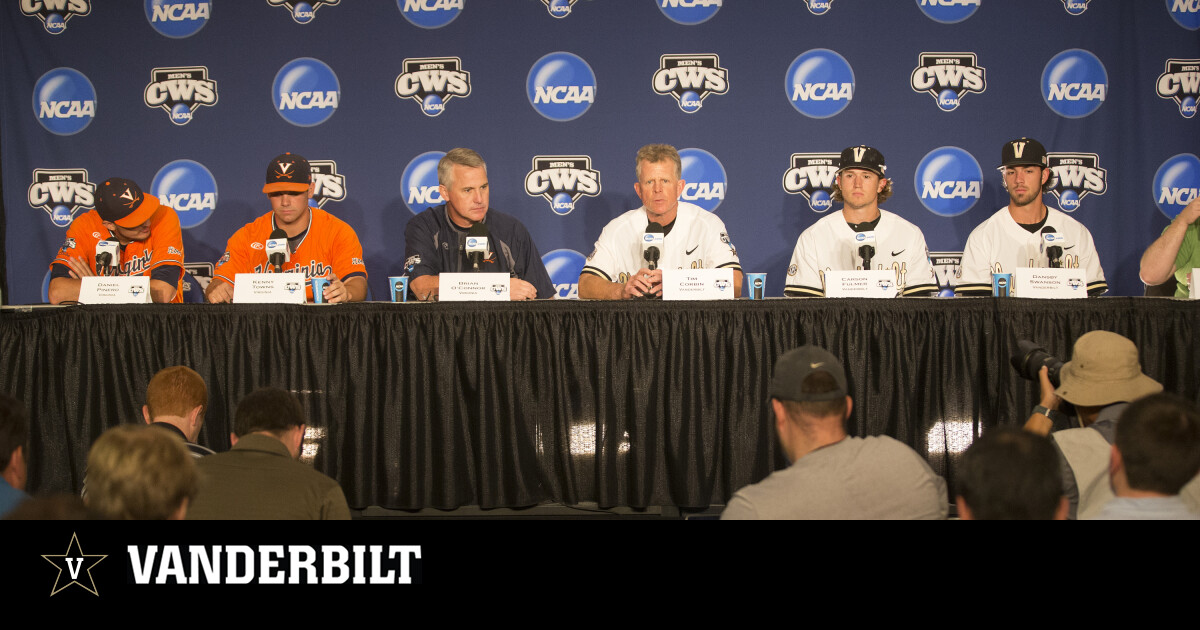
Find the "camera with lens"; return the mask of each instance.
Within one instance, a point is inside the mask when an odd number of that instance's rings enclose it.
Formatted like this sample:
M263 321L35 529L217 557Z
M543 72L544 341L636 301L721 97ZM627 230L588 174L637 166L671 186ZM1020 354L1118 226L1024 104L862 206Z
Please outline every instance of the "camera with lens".
M1044 347L1034 341L1028 340L1021 340L1017 342L1018 350L1010 359L1012 366L1022 378L1036 382L1040 379L1038 374L1042 366L1047 367L1049 380L1056 388L1060 385L1060 371L1064 363L1061 359L1048 353Z

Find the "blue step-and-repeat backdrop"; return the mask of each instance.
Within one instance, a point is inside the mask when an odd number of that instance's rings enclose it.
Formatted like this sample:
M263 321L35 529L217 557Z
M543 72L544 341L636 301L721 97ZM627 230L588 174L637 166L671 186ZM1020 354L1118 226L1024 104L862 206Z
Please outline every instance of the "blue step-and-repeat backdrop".
M832 157L847 145L870 144L884 152L896 192L884 205L923 229L944 285L953 283L954 261L972 228L1008 202L997 167L1003 142L1026 135L1047 146L1056 183L1045 199L1090 227L1114 295L1139 295L1138 262L1142 251L1200 188L1200 122L1195 117L1200 85L1200 0L56 0L8 0L0 11L0 139L9 303L40 303L48 267L71 219L92 206L95 184L112 175L132 178L180 212L188 267L203 283L234 230L270 209L261 190L269 158L288 150L308 157L316 173L316 203L354 226L363 244L372 295L385 300L388 276L402 274L405 225L414 213L438 203L435 163L443 152L458 145L477 149L488 162L493 206L523 220L539 247L562 297L575 297L577 273L605 223L640 203L633 191L635 151L644 143L665 142L681 148L687 185L682 196L723 217L746 271L768 273L768 295L781 295L790 255L800 232L831 210Z

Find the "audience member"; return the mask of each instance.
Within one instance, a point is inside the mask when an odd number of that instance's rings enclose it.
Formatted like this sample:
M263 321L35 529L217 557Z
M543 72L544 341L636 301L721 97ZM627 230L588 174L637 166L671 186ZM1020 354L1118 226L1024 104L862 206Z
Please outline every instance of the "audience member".
M195 458L213 454L212 450L196 443L203 424L207 405L207 387L202 377L195 371L185 366L173 366L163 369L154 375L147 387L146 402L142 411L146 423L153 427L175 434L186 442L186 446Z
M190 455L182 440L163 431L153 430L143 425L122 425L106 430L93 445L88 456L88 492L85 498L87 506L104 518L134 520L180 520L186 515L190 501L195 497L197 489L197 472L194 458Z
M25 408L21 402L7 395L0 394L0 519L28 498L24 491L27 471L26 460L29 426Z
M1001 427L989 431L974 441L964 454L956 471L956 501L959 517L964 520L1065 520L1069 507L1062 488L1058 456L1049 439L1015 428Z

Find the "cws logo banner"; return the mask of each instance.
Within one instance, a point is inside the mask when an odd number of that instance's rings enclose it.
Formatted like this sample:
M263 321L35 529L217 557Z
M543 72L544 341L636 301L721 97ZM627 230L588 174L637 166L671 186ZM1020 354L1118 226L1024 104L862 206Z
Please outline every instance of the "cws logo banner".
M1164 161L1157 170L1153 180L1153 193L1156 205L1169 220L1173 220L1186 205L1200 194L1200 158L1193 154L1178 154Z
M541 0L546 7L550 15L556 18L565 18L570 14L573 6L578 0Z
M302 24L310 23L315 17L316 11L323 6L328 5L332 6L338 4L341 0L311 0L307 1L299 0L267 0L268 4L273 7L286 6L295 22Z
M529 196L543 196L550 204L551 210L559 215L569 214L574 208L575 203L583 195L595 197L601 193L600 172L592 169L590 156L535 156L532 160L532 167L525 179L525 190Z
M834 0L806 0L807 9L814 15L822 15L828 12L831 8L832 2Z
M694 25L702 23L712 18L721 8L723 0L655 0L663 14L673 22L683 25Z
M191 121L194 113L201 105L214 106L218 101L217 83L209 79L207 67L177 67L175 68L152 68L152 80L146 87L144 93L144 102L149 108L161 107L168 115L172 123L182 126Z
M789 194L801 194L807 201L811 210L822 214L833 208L834 204L832 198L833 188L840 163L840 153L793 153L790 158L790 166L783 175L783 190Z
M957 109L963 96L968 93L983 93L986 89L985 69L979 65L975 53L961 53L920 53L918 63L911 76L910 83L914 92L927 92L932 96L940 109L947 112Z
M68 21L75 16L85 16L90 13L91 5L89 0L20 0L20 9L24 15L38 18L43 24L46 31L56 35L65 31Z
M313 188L311 203L319 208L323 208L327 201L343 201L346 197L346 187L345 176L337 172L337 163L332 160L309 160L312 178Z
M919 162L915 174L915 188L923 205L929 210L940 216L949 217L957 216L971 209L981 197L983 180L982 171L978 163L970 153L958 147L947 146L938 148L930 152Z
M855 85L854 73L848 62L839 53L826 49L813 49L799 55L791 64L785 76L785 94L794 108L806 116L819 119L835 116L846 108L852 99Z
M654 91L661 95L670 95L676 100L681 110L688 114L699 111L705 98L711 94L726 94L729 86L727 69L720 67L719 57L715 54L684 55L680 54L665 54L660 57L660 69L653 74L652 84Z
M1058 200L1060 208L1066 212L1073 212L1078 209L1083 198L1089 194L1102 195L1107 191L1107 171L1099 166L1098 154L1088 153L1067 153L1049 152L1047 156L1048 166L1051 172L1049 181L1050 191Z
M930 252L928 254L938 287L938 297L954 297L954 289L961 274L961 266L962 252Z
M51 70L40 77L34 86L33 97L34 114L40 124L48 131L57 135L72 135L85 129L95 117L97 102L95 89L87 77L75 69L62 67Z
M551 120L562 122L573 120L583 115L594 103L597 86L594 72L588 63L580 57L568 52L555 52L546 55L535 62L527 75L526 88L528 99L535 110L542 116Z
M318 125L326 121L336 112L340 99L340 86L337 76L330 67L318 59L305 57L290 61L281 68L273 81L272 92L277 111L286 121L296 126L309 127Z
M1200 97L1200 59L1168 59L1165 64L1164 73L1159 76L1156 85L1156 91L1159 96L1166 99L1173 99L1179 107L1180 114L1185 118L1191 118L1196 115L1197 101Z
M457 18L463 9L464 0L397 0L397 5L405 19L416 26L427 29L435 29L445 26Z
M1088 9L1088 3L1092 0L1061 0L1067 13L1071 15L1081 15Z
M195 34L205 26L210 19L212 8L211 0L203 0L187 2L182 2L167 0L145 0L144 6L147 19L155 30L164 36L175 39L188 37Z
M1108 77L1105 67L1095 55L1083 49L1069 49L1058 54L1048 62L1042 74L1041 85L1042 94L1046 103L1055 113L1067 118L1082 118L1094 113L1105 101L1108 88Z
M935 21L946 24L958 23L970 17L978 10L982 0L916 0L920 9L926 16Z
M27 191L27 199L30 207L43 209L49 216L52 223L56 226L62 228L69 226L77 212L82 208L90 208L94 206L94 196L96 185L88 180L88 173L86 169L34 169L32 177L32 182Z
M217 202L217 185L215 179L207 168L201 164L192 160L180 159L167 164L158 171L151 184L151 193L159 199L161 203L175 209L180 221L181 227L185 229L195 227L207 220L214 212Z
M727 186L726 172L722 164L713 154L699 148L686 148L679 151L682 164L682 179L686 182L680 199L694 204L710 212L715 212L725 197Z
M440 115L444 110L445 104L453 97L465 98L471 94L470 73L463 70L461 59L456 57L445 58L416 58L404 59L402 65L403 71L395 80L395 92L400 99L410 98L419 104L423 113L431 117Z
M556 292L554 299L578 299L578 280L586 263L586 259L583 254L577 251L568 249L558 249L547 253L542 257L542 261L549 275Z
M1200 0L1165 0L1167 9L1172 18L1178 24L1182 27L1189 30L1195 30L1200 29Z
M438 162L445 156L445 152L431 151L420 154L407 164L403 172L401 180L401 188L405 195L405 204L414 215L432 207L440 205L445 202L440 195L437 171Z

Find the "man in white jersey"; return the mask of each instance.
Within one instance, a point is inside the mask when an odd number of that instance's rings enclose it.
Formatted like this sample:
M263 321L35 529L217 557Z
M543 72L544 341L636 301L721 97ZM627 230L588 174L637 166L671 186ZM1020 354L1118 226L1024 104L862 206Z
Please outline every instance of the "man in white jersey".
M1035 139L1022 138L1007 142L1003 147L1001 170L1011 203L998 211L972 231L966 242L955 291L956 295L991 295L992 273L1011 273L1018 267L1050 267L1050 258L1044 234L1053 233L1060 237L1061 257L1058 264L1063 268L1081 268L1086 271L1088 295L1093 296L1107 292L1108 288L1090 232L1079 222L1058 210L1045 205L1041 197L1048 188L1050 175L1045 147Z
M637 178L634 188L644 205L616 217L603 230L580 275L579 296L584 299L626 299L647 296L662 296L662 269L684 269L733 268L735 290L740 294L742 274L737 253L720 218L693 204L678 201L686 183L682 178L682 164L677 150L668 144L650 144L639 149L635 162ZM659 261L653 270L643 254L643 239L651 222L661 227L664 234Z
M897 215L878 206L892 195L892 182L885 177L886 167L883 155L872 147L862 145L845 149L841 154L839 168L832 198L843 203L843 209L821 219L804 231L798 239L787 273L785 295L795 297L823 297L825 293L824 274L828 271L842 271L863 269L894 270L901 296L928 296L937 290L937 285L923 234L919 228ZM869 235L865 244L856 239L859 234Z

